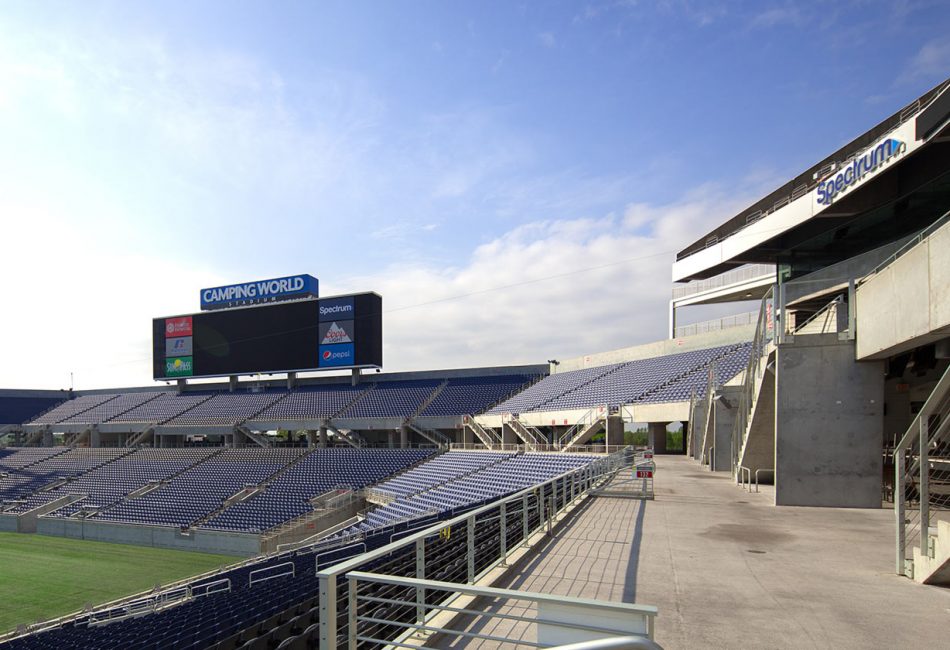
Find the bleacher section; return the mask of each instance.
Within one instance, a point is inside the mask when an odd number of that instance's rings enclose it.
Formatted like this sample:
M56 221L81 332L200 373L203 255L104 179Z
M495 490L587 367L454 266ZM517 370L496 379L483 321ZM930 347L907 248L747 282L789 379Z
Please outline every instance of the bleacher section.
M67 418L63 418L60 422L68 424L95 424L101 422L105 422L160 396L168 394L160 392L143 392L139 393L131 393L119 394L115 399L111 399L97 406Z
M178 449L141 449L82 475L51 491L33 495L27 498L28 505L13 511L24 511L70 494L85 495L83 499L52 512L47 516L68 517L83 509L89 511L106 509L132 493L152 483L166 480L211 455L215 450L208 448L182 448Z
M395 473L433 454L435 450L417 449L364 449L340 448L314 450L269 484L265 490L244 501L235 504L209 520L202 528L256 532L263 531L312 511L310 500L335 488L360 489Z
M337 414L362 393L368 390L371 386L328 385L310 388L301 388L264 410L252 420L263 421L303 420L331 418Z
M405 522L398 525L372 530L356 537L340 538L245 564L191 583L192 596L147 615L129 616L130 610L121 604L112 611L118 617L107 625L95 624L87 613L52 629L16 638L3 645L10 650L76 648L120 649L145 648L206 648L226 641L228 648L317 648L320 607L319 584L314 569L355 556L364 550L379 548L415 523ZM469 485L481 484L485 493L509 493L523 484L528 486L587 462L589 458L548 454L522 454L486 466L481 477L471 474ZM426 571L435 579L464 583L466 535L456 532L450 536L426 541ZM475 541L475 571L482 571L498 554L500 525L497 519L480 524ZM394 556L368 562L361 570L375 570L394 575L413 575L415 570L415 546L409 546ZM509 512L513 519L507 525L507 541L512 546L522 541L522 518L515 505ZM540 525L540 514L533 508L526 514L532 527ZM263 569L272 569L273 578L265 580L251 580ZM212 584L221 591L205 594L203 587ZM524 477L516 486L512 472ZM99 613L99 620L108 619L109 613ZM485 458L498 459L498 454L488 454ZM552 498L550 490L542 496ZM475 498L485 502L484 494ZM360 544L349 543L358 537Z
M224 501L248 486L255 486L272 476L306 450L298 449L222 449L203 462L197 464L159 488L141 497L124 501L104 512L96 515L94 519L163 525L189 526L223 506Z
M148 423L161 424L210 399L211 395L207 393L191 394L181 394L165 393L158 397L111 419L109 423L126 423L143 424Z
M397 521L440 513L503 496L541 482L582 466L593 460L593 456L532 453L514 454L491 452L449 452L377 487L378 491L398 496L395 500L368 513L364 522L354 526L350 531L366 531L392 524Z
M416 380L379 383L350 406L339 414L340 418L408 417L417 411L426 399L442 382L438 380Z
M65 453L68 448L60 447L53 448L0 448L0 471L4 471L14 469L20 469L41 461L45 460L53 456Z
M419 416L455 416L481 413L488 407L506 398L535 378L523 375L511 375L509 376L479 377L450 379L448 384L436 398L420 412Z
M552 375L491 409L492 414L589 408L602 404L616 405L634 403L649 403L688 400L694 388L699 394L705 389L710 365L714 363L720 383L728 382L743 369L748 359L751 343L743 343L572 371Z
M111 462L129 453L129 450L104 448L98 449L70 449L66 451L62 447L58 450L47 449L38 451L48 452L55 451L59 452L42 459L38 454L37 461L9 471L6 476L0 477L0 500L8 501L21 499L59 479L64 479L77 476L97 467ZM34 450L20 450L14 455L19 456L21 453Z
M119 394L101 394L83 395L67 401L44 413L30 421L29 424L39 425L44 424L53 424L58 423L94 408L104 403L117 397Z
M537 378L531 375L510 375L462 377L445 380L441 379L382 381L354 386L347 384L304 385L292 391L270 389L259 392L234 392L198 391L181 394L156 391L83 395L65 402L29 421L27 425L162 425L171 427L232 426L240 424L323 420L330 418L364 418L457 417L479 413Z
M270 406L280 399L286 396L287 392L268 392L264 393L227 393L217 394L165 423L170 426L207 425L233 425L241 423Z

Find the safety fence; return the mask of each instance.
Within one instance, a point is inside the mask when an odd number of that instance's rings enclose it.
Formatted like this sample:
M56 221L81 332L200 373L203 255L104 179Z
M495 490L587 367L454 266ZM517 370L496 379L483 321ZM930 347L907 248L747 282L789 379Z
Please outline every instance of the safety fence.
M408 636L426 629L451 601L463 595L461 585L472 585L530 543L536 534L551 530L557 518L573 507L593 489L611 479L618 470L632 463L632 450L624 449L542 483L448 520L411 533L381 548L317 571L321 605L319 633L321 648L403 646ZM380 580L401 578L434 581L440 585L400 584L381 585ZM385 603L370 599L387 599L400 602ZM380 640L386 641L364 641L359 638ZM365 577L373 573L373 581Z

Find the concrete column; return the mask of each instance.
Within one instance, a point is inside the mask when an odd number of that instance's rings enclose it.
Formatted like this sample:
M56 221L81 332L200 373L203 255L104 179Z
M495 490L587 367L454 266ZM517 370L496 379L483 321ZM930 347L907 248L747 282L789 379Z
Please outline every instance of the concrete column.
M467 445L474 444L474 435L470 427L462 426L462 443Z
M607 417L606 426L605 440L608 447L619 446L623 446L624 428L624 423L622 418L618 416Z
M54 442L53 435L52 431L47 429L43 432L42 439L42 446L47 447L52 447Z
M409 448L409 434L407 426L400 426L399 430L400 444L400 448Z
M666 446L667 434L666 429L668 423L648 422L648 443L654 450L655 454L666 454Z
M797 335L778 347L776 367L775 432L775 504L783 505L880 508L882 474L884 369L881 361L855 362L855 341L839 341L837 334Z
M516 445L522 442L520 439L512 428L507 424L503 424L502 429L502 444L509 445Z
M97 428L94 427L90 429L89 440L89 446L93 448L97 448L101 447L101 434Z
M395 431L391 430L387 432L387 442L389 448L395 448Z
M328 435L326 426L320 426L318 433L319 438L318 441L318 446L321 448L326 448L328 445Z

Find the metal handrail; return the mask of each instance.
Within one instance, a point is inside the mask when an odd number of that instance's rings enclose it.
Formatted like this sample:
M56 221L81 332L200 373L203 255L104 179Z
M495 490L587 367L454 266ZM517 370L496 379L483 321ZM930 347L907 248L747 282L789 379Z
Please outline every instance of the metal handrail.
M800 324L796 323L793 330L787 317L785 320L785 332L789 334L794 334L804 329L813 322L826 315L827 312L841 304L843 300L842 296L838 295Z
M907 553L917 536L921 554L929 553L929 529L932 516L931 501L934 496L930 490L930 475L932 468L930 458L931 450L936 450L941 444L950 445L950 369L948 367L896 446L893 455L895 468L894 501L896 532L896 573L904 576L907 572ZM917 512L908 508L916 490ZM931 427L935 422L937 427L932 432ZM945 508L948 503L941 502Z
M327 568L318 573L321 600L320 633L321 648L334 647L337 636L337 600L338 578L375 560L409 548L415 548L418 566L424 566L425 538L436 536L458 524L464 524L472 534L477 517L488 514L504 517L508 506L520 507L523 519L523 535L519 544L524 544L533 535L551 525L554 516L570 507L591 490L613 476L618 469L628 462L628 455L625 449L617 453L597 459L586 465L515 493L445 521L437 523L394 542ZM476 575L474 569L474 547L469 544L467 581L473 582L504 561L515 549L508 549L505 542L500 542L500 556L489 566ZM529 511L537 512L538 518L533 528L529 523ZM550 502L539 497L547 494L551 496Z
M770 264L750 264L708 279L694 281L681 285L675 285L672 290L672 299L677 300L732 284L738 282L775 274L777 266Z
M552 647L551 650L663 650L661 646L653 640L645 637L633 636L623 636L582 642L571 644Z
M915 236L858 281L858 285L860 286L918 245L939 229L950 221L950 211L947 211L936 221L920 231Z
M733 472L738 465L748 430L748 424L751 417L756 387L760 373L760 366L768 345L777 333L775 325L776 311L778 307L776 297L779 293L774 285L761 299L758 319L748 362L746 367L733 430L732 443L732 464ZM769 311L770 304L772 308L771 315Z
M634 638L652 639L657 608L653 606L575 598L557 595L500 588L471 586L448 582L357 571L350 571L346 576L349 586L349 614L350 628L356 628L359 622L389 625L405 630L403 634L420 631L442 633L463 638L502 641L506 639L483 633L454 630L426 624L435 612L430 613L413 622L386 620L373 616L361 616L358 612L358 601L362 600L401 608L414 607L445 612L454 615L480 616L526 623L547 623L593 635L616 634L622 631L615 628L610 629L592 624L556 620L552 621L509 613L497 613L417 600L417 594L430 590L443 591L474 598L519 601L535 604L584 606L611 613L617 620L642 622L645 635ZM359 595L358 583L364 583L407 588L403 593L411 596L412 600L400 599L395 596L385 597ZM349 649L355 650L360 642L385 642L389 640L365 637L351 629L348 640ZM539 643L522 640L518 644L546 647Z
M676 327L674 331L674 338L696 335L697 334L718 331L734 327L738 327L755 324L758 311L754 310L748 312L744 312L737 314Z

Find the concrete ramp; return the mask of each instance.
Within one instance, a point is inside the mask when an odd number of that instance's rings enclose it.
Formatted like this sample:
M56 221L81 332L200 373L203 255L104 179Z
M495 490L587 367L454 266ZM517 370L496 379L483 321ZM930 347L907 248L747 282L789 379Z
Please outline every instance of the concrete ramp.
M929 536L928 553L921 553L919 548L914 548L914 581L921 583L931 585L950 586L950 521L938 521L936 533Z

